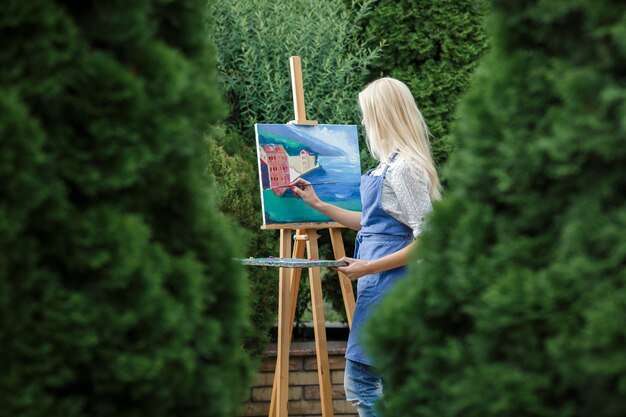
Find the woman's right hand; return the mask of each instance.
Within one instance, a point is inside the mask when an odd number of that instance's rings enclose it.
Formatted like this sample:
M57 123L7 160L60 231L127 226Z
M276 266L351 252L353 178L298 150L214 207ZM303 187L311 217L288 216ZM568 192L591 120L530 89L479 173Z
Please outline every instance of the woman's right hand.
M322 203L310 182L301 178L299 178L291 183L290 187L293 191L296 197L296 198L300 198L311 207L316 208Z
M352 211L324 202L320 200L310 182L300 178L298 178L290 184L290 187L293 191L296 198L301 198L307 204L315 210L325 215L334 221L342 224L352 229L357 230L361 230L361 212Z

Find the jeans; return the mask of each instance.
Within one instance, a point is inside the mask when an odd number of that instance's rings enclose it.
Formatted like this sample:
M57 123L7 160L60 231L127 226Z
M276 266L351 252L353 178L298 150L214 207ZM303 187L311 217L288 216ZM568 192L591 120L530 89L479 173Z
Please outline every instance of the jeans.
M344 377L344 387L346 395L346 400L352 403L357 409L359 417L376 417L375 407L375 403L382 398L383 392L383 383L382 376L376 373L371 366L347 359Z

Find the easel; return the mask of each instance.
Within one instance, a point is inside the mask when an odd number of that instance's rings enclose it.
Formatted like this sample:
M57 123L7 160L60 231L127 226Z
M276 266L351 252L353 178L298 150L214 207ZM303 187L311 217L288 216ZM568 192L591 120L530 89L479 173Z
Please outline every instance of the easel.
M289 354L302 268L279 268L279 302L277 359L269 413L269 417L287 417L289 358ZM296 223L261 226L263 230L280 229L280 257L285 258L291 257L300 258L304 257L305 243L308 259L319 259L318 246L318 230L329 229L334 255L337 259L346 256L341 233L342 224L331 222L327 223ZM327 346L320 267L309 268L310 288L314 328L322 417L333 417L333 406ZM318 125L317 121L307 120L304 102L301 62L299 56L292 56L290 60L295 119L289 123L305 125ZM343 273L339 273L340 284L349 325L351 327L355 304L355 300L351 282ZM293 248L291 243L293 229L295 232Z

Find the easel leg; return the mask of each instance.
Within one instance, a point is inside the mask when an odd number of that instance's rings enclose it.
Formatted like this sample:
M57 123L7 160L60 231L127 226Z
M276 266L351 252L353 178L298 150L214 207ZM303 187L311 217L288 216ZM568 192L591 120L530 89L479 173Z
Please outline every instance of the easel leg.
M355 308L355 299L351 281L346 275L341 272L338 272L343 299L349 326L351 329L352 325L352 320ZM339 259L345 256L345 250L342 237L341 229L331 228L329 230L335 258Z
M290 270L286 268L280 268L279 275L279 303L278 326L277 366L276 375L278 375L277 394L277 405L278 417L287 417L288 385L289 359L290 330L288 324L290 321L291 305L290 282L289 284ZM291 229L280 229L280 258L288 258L291 254Z
M326 333L323 298L321 282L320 267L309 268L310 289L311 294L316 350L322 412L323 417L333 417L333 404L328 355L327 348ZM307 232L309 239L307 242L308 257L312 259L319 259L318 246L316 229L308 229Z
M297 301L300 283L302 268L292 268L290 274L291 313L290 318L288 346L290 346L295 318L295 312L297 305ZM276 417L277 389L279 380L278 363L281 357L277 355L277 364L275 372L269 413L269 417ZM305 246L305 241L297 237L306 235L304 230L297 230L296 235L296 239L293 248L293 253L292 257L297 258L301 258L304 256Z

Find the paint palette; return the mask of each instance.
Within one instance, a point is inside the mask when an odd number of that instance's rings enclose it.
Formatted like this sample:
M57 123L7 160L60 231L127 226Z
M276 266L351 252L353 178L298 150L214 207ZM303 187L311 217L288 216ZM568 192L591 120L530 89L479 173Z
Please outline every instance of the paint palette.
M312 260L301 258L245 258L240 260L243 265L252 266L260 266L286 268L303 268L320 267L343 266L347 266L349 262L333 260Z

